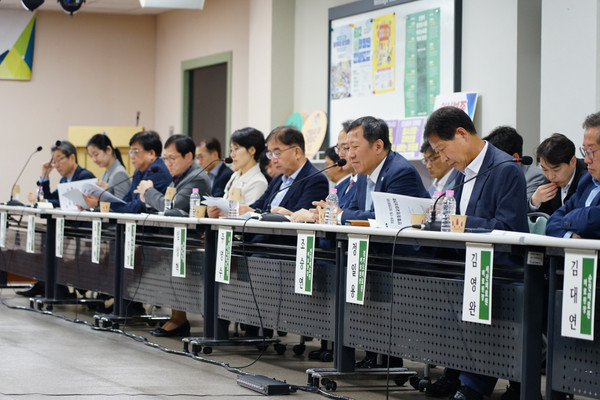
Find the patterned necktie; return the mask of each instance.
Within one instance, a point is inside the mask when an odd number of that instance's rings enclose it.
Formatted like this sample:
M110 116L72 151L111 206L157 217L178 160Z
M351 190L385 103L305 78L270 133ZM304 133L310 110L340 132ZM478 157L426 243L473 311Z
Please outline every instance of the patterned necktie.
M347 191L348 191L352 188L355 183L355 182L352 178L351 176L349 184Z

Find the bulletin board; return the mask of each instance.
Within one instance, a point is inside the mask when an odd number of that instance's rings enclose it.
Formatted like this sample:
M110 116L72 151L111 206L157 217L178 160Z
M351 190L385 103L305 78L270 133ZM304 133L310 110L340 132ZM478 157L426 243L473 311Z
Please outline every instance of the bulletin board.
M422 130L426 117L432 112L436 95L460 91L460 58L462 0L363 0L329 9L329 89L328 103L329 125L329 144L334 145L343 121L369 115L386 120L390 128L390 135L396 150L405 155L418 155L417 143L420 139L411 138L413 145L401 145L402 136L400 130L404 129L415 134Z

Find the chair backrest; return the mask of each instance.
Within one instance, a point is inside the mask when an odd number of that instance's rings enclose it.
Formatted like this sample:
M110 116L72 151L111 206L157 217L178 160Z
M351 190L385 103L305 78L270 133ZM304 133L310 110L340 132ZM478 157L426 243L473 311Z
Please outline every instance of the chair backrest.
M533 212L528 214L528 219L529 232L535 234L545 235L546 226L549 216L549 215L544 213L538 212Z

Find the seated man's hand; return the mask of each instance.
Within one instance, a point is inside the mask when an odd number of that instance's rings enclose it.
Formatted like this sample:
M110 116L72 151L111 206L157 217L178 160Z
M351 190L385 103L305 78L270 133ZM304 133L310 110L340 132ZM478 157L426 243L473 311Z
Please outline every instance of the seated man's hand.
M209 218L213 218L226 217L227 215L226 213L222 211L219 207L215 206L208 206L207 209L207 214Z
M255 209L252 208L246 205L242 204L240 204L239 207L239 215L243 215L249 212L255 212Z
M292 212L283 207L275 207L270 211L273 213L278 213L284 215L288 215L288 216L292 214Z
M579 239L583 238L581 236L575 233L573 233L571 237L572 238Z
M554 183L550 182L550 183L539 186L536 190L531 199L531 204L535 207L540 207L541 203L548 201L555 197L558 192L558 186Z
M145 194L147 190L154 187L153 182L154 181L148 180L142 180L134 191L134 193L136 193L140 195L140 200L145 203Z
M108 188L108 183L106 182L101 181L98 181L97 180L96 185L105 190L109 189Z
M320 207L321 208L325 209L326 207L326 201L324 200L320 200L322 201L313 201L312 204L316 208Z
M83 197L85 201L88 208L93 208L98 206L99 202L99 198L90 194L84 194Z
M313 214L313 210L301 209L291 214L290 220L293 222L316 222L316 217L314 212Z

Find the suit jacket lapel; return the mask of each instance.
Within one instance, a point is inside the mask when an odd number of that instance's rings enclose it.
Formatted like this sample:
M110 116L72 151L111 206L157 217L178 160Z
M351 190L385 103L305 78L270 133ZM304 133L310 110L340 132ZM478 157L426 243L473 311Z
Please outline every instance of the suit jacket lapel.
M475 179L475 183L470 197L465 215L474 215L476 204L481 195L481 193L486 182L491 174L487 173L480 176ZM480 173L486 170L492 166L494 162L494 157L491 150L489 144L482 164L478 172Z
M281 207L287 208L287 204L289 199L294 198L295 194L299 187L293 184L308 175L308 171L309 172L312 165L308 159L296 177L292 182L291 186L286 192L280 204Z

